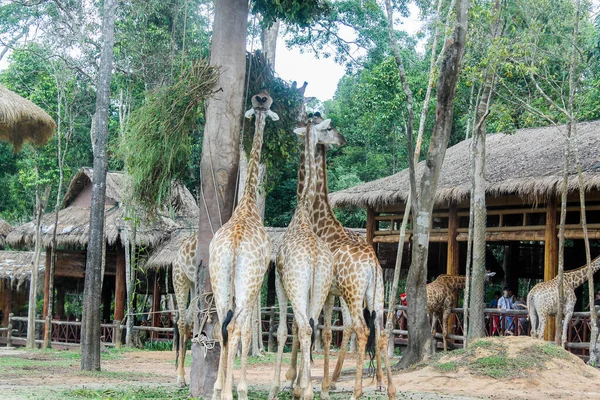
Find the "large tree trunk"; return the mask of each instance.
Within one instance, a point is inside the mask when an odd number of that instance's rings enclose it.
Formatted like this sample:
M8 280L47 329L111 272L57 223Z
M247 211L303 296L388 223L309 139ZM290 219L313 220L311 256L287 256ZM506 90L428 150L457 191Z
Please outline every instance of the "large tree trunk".
M262 29L261 38L263 52L272 69L275 70L276 48L280 25L280 20L276 20L269 28Z
M104 213L106 189L108 122L108 111L110 96L110 82L112 77L115 15L116 5L116 0L105 0L104 5L102 32L103 43L102 45L96 101L96 111L94 117L93 144L94 151L92 199L90 217L90 234L88 242L86 270L84 288L84 303L82 319L81 347L82 351L81 369L89 371L100 370L100 299L101 295L104 243L105 239L104 230Z
M211 290L208 277L209 253L209 245L214 233L224 223L230 218L233 211L239 159L239 137L243 107L246 58L245 48L247 31L248 0L218 0L215 4L215 9L211 56L211 64L222 67L218 85L221 90L210 100L207 107L200 169L201 175L201 190L198 238L198 249L203 266L198 270L197 285L199 294ZM204 397L211 396L218 368L219 350L218 343L205 358L199 344L193 343L192 350L191 395L195 397ZM217 318L213 315L211 324L203 329L210 336Z
M408 318L409 341L407 352L400 361L400 366L406 367L432 355L434 350L434 344L427 315L427 299L426 288L427 264L431 218L438 181L452 126L454 106L454 96L463 58L469 5L469 0L456 0L456 21L452 34L446 42L437 83L437 101L434 128L426 160L420 182L418 196L416 196L416 174L414 162L409 164L411 179L411 192L414 198L412 209L414 225L413 234L412 260L407 279L407 295L409 299ZM412 138L408 138L409 154L413 154L412 145Z

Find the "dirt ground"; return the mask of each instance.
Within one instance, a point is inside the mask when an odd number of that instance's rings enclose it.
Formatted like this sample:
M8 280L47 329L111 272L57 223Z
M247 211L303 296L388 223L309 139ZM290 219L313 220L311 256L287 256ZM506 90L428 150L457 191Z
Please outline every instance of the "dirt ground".
M515 399L600 398L600 371L586 365L578 358L569 354L555 352L552 348L542 347L542 343L525 337L486 340L478 349L467 352L451 352L439 356L430 362L408 371L394 371L394 382L400 399L437 399L508 398ZM123 398L111 390L127 388L168 388L175 391L175 376L174 353L165 351L140 351L110 352L102 363L102 373L83 373L79 371L80 358L76 352L5 350L0 348L0 399L42 398L46 399L57 398L61 399L90 397L85 390L100 390L98 398ZM268 355L261 359L251 359L248 372L250 391L255 391L258 398L265 397L273 380L274 356ZM343 375L331 397L338 399L349 398L353 387L354 362L351 358L346 361ZM316 394L320 391L320 382L323 376L323 358L318 356L311 370ZM385 398L381 392L375 392L375 382L367 376L364 380L364 391L367 399ZM533 353L530 349L540 349L541 354ZM239 377L239 370L235 371L235 382ZM138 393L134 398L146 398ZM332 370L335 362L335 353L331 365ZM281 382L285 382L284 373L283 369ZM189 366L185 371L189 377Z

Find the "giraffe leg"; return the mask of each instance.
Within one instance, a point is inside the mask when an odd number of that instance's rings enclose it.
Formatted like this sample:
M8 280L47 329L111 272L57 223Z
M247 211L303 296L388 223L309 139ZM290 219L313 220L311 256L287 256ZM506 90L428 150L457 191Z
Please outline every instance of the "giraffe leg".
M233 377L234 363L238 346L241 336L241 329L239 321L244 319L239 314L238 317L234 317L227 328L228 334L227 353L227 364L225 370L225 380L221 400L233 400Z
M213 388L213 395L212 400L220 400L224 382L224 377L225 373L224 368L225 368L228 356L227 355L227 346L224 346L222 337L220 333L220 323L215 324L215 331L218 338L221 350L220 354L218 372L216 381Z
M388 386L387 391L389 400L396 400L396 391L395 386L393 382L393 378L392 374L391 367L387 351L388 342L390 339L386 330L382 328L380 335L377 335L380 339L379 347L385 364Z
M448 351L447 346L448 325L450 314L451 309L446 307L445 307L443 311L442 320L441 322L442 326L442 330L443 342L444 351Z
M349 302L348 303L352 317L354 331L356 335L357 351L356 372L354 386L354 391L351 400L356 400L360 398L362 394L362 382L364 362L365 352L368 334L368 329L363 318L361 307L361 300Z
M181 387L186 387L184 364L185 366L185 358L187 346L187 334L186 323L183 317L180 317L178 321L179 341L178 346L179 358L178 356L177 375L177 384Z
M541 315L539 315L539 326L537 332L538 339L542 340L543 338L546 326L547 316L543 314Z
M381 327L383 327L383 298L382 293L383 281L376 278L375 291L367 290L366 297L367 307L371 313L373 309L376 313L375 320L373 324L375 330L374 334L375 342L375 347L376 375L376 382L377 380L376 390L381 392L385 391L385 386L383 382L383 372L381 358L382 357L381 350Z
M238 400L248 400L248 388L246 376L247 361L250 343L252 335L251 328L251 322L254 309L252 312L248 315L243 323L241 335L242 341L241 368L241 372L240 381L237 387ZM250 304L254 304L257 302L255 300Z
M275 369L274 384L271 390L269 397L272 400L277 399L277 395L279 392L281 383L281 367L284 347L287 339L287 307L288 299L281 285L278 274L276 274L276 290L278 298L280 312L279 327L278 325L277 335L278 347L276 364Z
M344 326L342 341L335 368L333 374L331 384L331 389L335 389L335 384L339 379L341 375L343 365L346 353L348 349L348 344L350 340L353 329L353 324L352 317L347 304L344 299L340 296L340 302L342 307L342 311Z
M574 305L573 303L573 306L567 305L566 309L564 313L564 318L562 326L562 333L561 344L563 349L567 348L566 347L568 331L569 326L573 313Z
M537 338L537 329L536 329L538 321L538 318L533 299L529 301L529 315L531 331L530 332L531 337L536 338Z
M297 384L294 390L294 399L313 400L313 392L310 380L310 356L311 336L312 330L305 315L298 315L297 317L298 333L302 356Z
M377 391L384 391L385 389L383 382L382 356L381 345L382 338L381 337L381 328L379 322L383 320L383 315L378 313L376 317L375 330L376 331L375 335L375 357L377 368L376 372L377 386ZM383 354L386 354L387 342L386 340L386 345L384 348ZM383 310L380 312L383 313Z
M334 295L329 295L323 308L324 320L324 326L322 332L322 337L324 349L324 377L322 383L322 390L320 396L322 400L329 400L329 392L331 384L329 373L329 357L332 338L331 321L332 323L332 311L334 303Z
M295 318L292 324L292 343L291 360L289 368L286 374L286 387L293 388L296 380L298 376L297 361L300 344L298 334L298 326Z

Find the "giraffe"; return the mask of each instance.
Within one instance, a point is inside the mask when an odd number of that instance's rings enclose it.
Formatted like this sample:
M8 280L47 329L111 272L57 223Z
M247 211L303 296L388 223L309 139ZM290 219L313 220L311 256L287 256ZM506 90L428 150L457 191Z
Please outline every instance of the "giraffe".
M544 333L548 316L556 316L558 309L558 276L551 280L539 283L532 288L527 297L527 303L531 325L531 336L542 340ZM568 324L572 317L576 300L575 289L587 281L587 265L571 271L565 271L563 277L563 287L564 295L563 316L562 345L564 349L566 344ZM590 266L594 274L600 269L600 256L592 261Z
M197 257L197 235L192 235L184 240L177 254L172 267L172 279L177 303L178 313L177 327L179 333L176 359L177 369L177 384L183 387L186 385L184 367L188 337L192 327L192 315L193 309L192 304L187 308L188 296L193 297L196 291Z
M357 235L349 234L334 215L328 200L325 145L318 144L315 156L317 171L316 192L312 215L313 221L313 228L319 237L326 242L334 257L334 280L331 291L324 306L324 323L323 338L324 348L328 348L331 338L325 336L330 329L334 296L339 296L341 300L344 320L344 331L342 345L331 383L329 379L328 361L325 364L324 379L321 398L329 398L328 392L340 375L352 330L355 332L358 352L354 389L351 399L356 400L362 395L362 381L364 358L367 342L373 346L377 363L377 384L379 389L383 389L383 373L381 363L382 355L386 367L388 386L387 392L389 399L396 399L396 391L392 381L391 368L386 350L388 338L383 326L383 318L384 298L383 273L373 247ZM296 376L295 362L297 347L294 343L292 351L292 360L291 367L286 376L289 382L293 382ZM369 314L369 319L363 313L363 303L366 299ZM323 120L320 115L315 115L312 123L318 123ZM304 179L304 172L299 170L299 183Z
M280 322L278 329L278 350L274 384L270 395L270 399L276 399L280 386L280 373L284 346L287 338L287 324L281 321L286 321L288 298L292 305L295 321L295 329L302 352L302 361L294 398L313 399L313 391L310 379L310 356L312 344L314 340L314 324L319 316L330 291L333 278L333 256L327 246L313 231L311 216L316 184L315 180L316 170L314 158L317 143L325 143L341 145L345 144L345 139L334 129L330 128L331 120L326 120L316 125L309 124L294 131L305 138L304 163L307 174L307 181L299 198L295 213L284 235L283 242L277 258L276 290L280 307ZM329 353L326 345L325 352L326 359Z
M434 339L439 316L442 315L442 330L444 351L447 351L448 321L454 301L454 293L459 290L465 288L466 276L459 276L442 274L436 278L436 280L426 285L427 294L428 312L432 320L432 335ZM497 273L494 272L486 272L485 279L487 281Z
M244 193L230 220L217 230L209 246L210 261L209 266L210 279L219 323L216 329L221 348L217 379L214 386L213 400L233 400L233 372L235 356L239 341L242 340L241 367L241 378L237 388L238 399L247 399L248 391L246 377L247 358L251 336L251 315L270 260L270 242L256 205L256 192L258 181L258 169L263 141L263 135L267 115L275 122L280 118L270 110L272 99L266 92L261 92L251 98L253 108L244 113L246 117L255 116L255 131L248 169L247 180Z

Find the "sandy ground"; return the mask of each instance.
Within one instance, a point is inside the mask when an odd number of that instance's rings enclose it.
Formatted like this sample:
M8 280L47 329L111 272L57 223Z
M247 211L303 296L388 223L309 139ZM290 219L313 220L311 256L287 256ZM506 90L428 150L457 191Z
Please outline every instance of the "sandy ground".
M465 368L459 368L452 372L443 372L431 366L404 372L395 371L393 379L400 399L462 399L483 398L538 399L577 398L600 399L600 371L586 365L574 355L561 359L553 359L541 369L524 371L515 379L497 379L474 374ZM50 360L56 360L56 356L48 353L0 349L0 368L8 357L40 361L39 366L17 373L13 371L0 375L0 399L37 398L51 398L50 394L66 389L87 388L108 388L126 385L134 387L150 387L175 385L174 352L142 351L123 353L123 358L102 361L103 374L82 374L78 371L79 360L70 360L50 365ZM274 365L270 363L248 365L248 380L251 390L268 390L273 381ZM350 397L354 381L353 376L354 362L350 357L346 361L343 376L333 392ZM311 369L315 391L320 391L320 382L323 376L323 358L317 358ZM532 338L506 338L503 343L509 343L508 354L531 344ZM383 398L381 392L375 392L375 382L367 376L364 380L364 393L370 398ZM439 362L451 361L454 357L450 354L440 358ZM239 381L239 370L235 371L235 381ZM282 372L282 383L285 382L285 368ZM49 360L49 366L44 366L44 360ZM332 370L335 362L335 353L331 365ZM189 367L186 372L189 377Z

